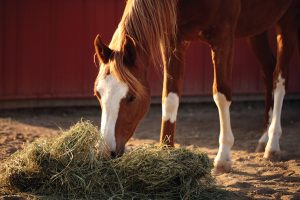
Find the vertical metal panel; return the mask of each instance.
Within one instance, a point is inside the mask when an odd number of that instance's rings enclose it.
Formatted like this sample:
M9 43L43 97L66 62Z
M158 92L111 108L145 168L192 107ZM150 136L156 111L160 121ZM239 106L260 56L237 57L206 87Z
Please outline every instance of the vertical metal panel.
M126 1L114 0L25 0L0 0L0 99L20 99L25 98L29 99L44 98L81 98L92 97L94 80L98 70L93 63L93 41L98 32L108 44L119 21ZM193 43L186 53L186 68L184 90L184 94L193 96L211 94L211 89L213 77L213 71L209 46L201 43ZM259 64L247 46L245 40L237 39L235 47L235 58L233 70L233 94L243 94L248 93L255 94L263 92L263 85L260 76ZM300 92L300 82L298 78L300 73L300 58L295 53L289 71L289 92ZM152 87L152 94L156 96L161 94L162 80L161 71L151 68L149 76ZM274 35L271 39L274 47Z
M202 43L192 43L186 54L186 70L185 74L184 93L188 95L208 94L211 90L212 78L213 70L210 57L210 50L208 46Z
M4 1L0 1L0 97L3 96L4 96L4 84L1 84L1 79L3 82L4 77L4 73L3 58L3 52L4 54L3 45L3 41L4 41L3 37L4 21Z
M0 99L41 98L92 97L93 91L93 82L97 74L97 69L93 63L93 41L96 34L100 33L104 40L108 43L110 39L122 13L123 6L126 2L114 0L110 1L88 0L27 0L25 1L12 0L8 1L1 1L1 28L0 32L1 46L1 62Z
M49 7L49 2L44 2L36 0L32 0L28 1L18 1L18 11L19 21L18 28L20 31L18 36L17 34L17 40L19 40L17 52L19 51L18 59L19 61L18 68L16 72L18 79L17 87L18 95L26 97L28 95L38 97L43 96L45 89L49 88L48 76L50 75L49 70L51 67L49 64L51 56L51 47L49 39L51 32L49 25L50 11Z
M17 1L13 0L9 2L7 1L2 1L3 5L3 29L1 30L2 34L2 43L3 51L2 55L3 62L2 60L3 66L2 64L3 70L3 79L1 80L1 84L3 89L4 97L6 96L15 95L17 92L17 78L16 74L17 70L17 64L18 56L16 50L17 43L18 41L16 40L18 31L17 28L18 21L17 10Z

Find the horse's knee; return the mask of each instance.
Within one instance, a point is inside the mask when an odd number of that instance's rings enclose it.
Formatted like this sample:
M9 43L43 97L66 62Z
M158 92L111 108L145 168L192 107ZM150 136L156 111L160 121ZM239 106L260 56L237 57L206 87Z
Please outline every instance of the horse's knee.
M164 100L162 104L162 117L164 121L168 121L168 120L172 123L174 123L176 121L178 108L179 104L179 98L178 94L171 92L164 98Z
M220 124L220 134L219 141L220 145L227 146L231 148L234 142L234 138L231 127L230 114L230 110L229 110L231 103L231 101L228 101L225 95L221 93L217 92L219 93L214 94L213 98L218 108Z

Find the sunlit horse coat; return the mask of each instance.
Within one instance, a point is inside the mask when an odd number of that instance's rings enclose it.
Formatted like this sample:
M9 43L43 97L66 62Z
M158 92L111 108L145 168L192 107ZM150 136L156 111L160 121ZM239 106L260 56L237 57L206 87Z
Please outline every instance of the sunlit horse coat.
M282 103L284 98L287 79L286 69L289 64L290 58L299 40L299 1L285 0L162 0L128 0L122 18L109 46L104 45L99 36L95 39L96 58L100 61L100 70L95 83L95 94L98 98L102 108L101 131L113 156L122 154L126 143L132 135L136 127L149 108L150 100L150 88L147 78L148 68L153 64L158 67L162 66L164 75L162 99L162 120L160 142L173 147L177 112L182 91L184 68L184 54L186 49L191 41L198 40L205 42L211 47L214 70L213 93L213 98L218 108L220 121L219 150L214 162L217 171L229 171L231 167L230 151L234 141L230 120L231 87L234 44L234 37L248 37L252 48L262 65L263 78L266 88L266 96L265 123L266 131L259 141L258 150L265 150L264 158L278 159L280 154L279 141L282 132L280 123ZM276 25L277 41L277 59L273 56L268 43L266 31ZM274 97L273 103L272 92Z

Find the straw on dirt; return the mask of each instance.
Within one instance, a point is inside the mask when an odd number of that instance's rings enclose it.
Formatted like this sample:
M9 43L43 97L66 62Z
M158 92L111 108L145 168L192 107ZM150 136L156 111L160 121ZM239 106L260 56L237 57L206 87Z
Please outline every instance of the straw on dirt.
M151 146L141 147L126 153L122 156L116 159L111 159L104 154L102 150L105 146L96 127L87 121L81 121L76 124L56 138L39 140L27 146L25 149L14 154L2 165L1 170L0 181L11 191L26 192L36 195L49 196L70 199L107 199L111 198L124 199L207 199L211 195L215 195L212 191L211 163L206 154L196 150L192 151L181 148L166 148Z

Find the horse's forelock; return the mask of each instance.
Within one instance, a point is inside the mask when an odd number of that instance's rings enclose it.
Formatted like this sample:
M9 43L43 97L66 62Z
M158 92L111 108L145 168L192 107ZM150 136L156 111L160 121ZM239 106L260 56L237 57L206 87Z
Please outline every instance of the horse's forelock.
M134 76L134 74L130 71L129 67L124 64L123 53L118 53L120 54L115 54L114 58L110 66L110 73L111 73L119 80L127 84L129 88L134 94L136 97L140 99L148 97L147 96L147 92L145 87L138 78Z

